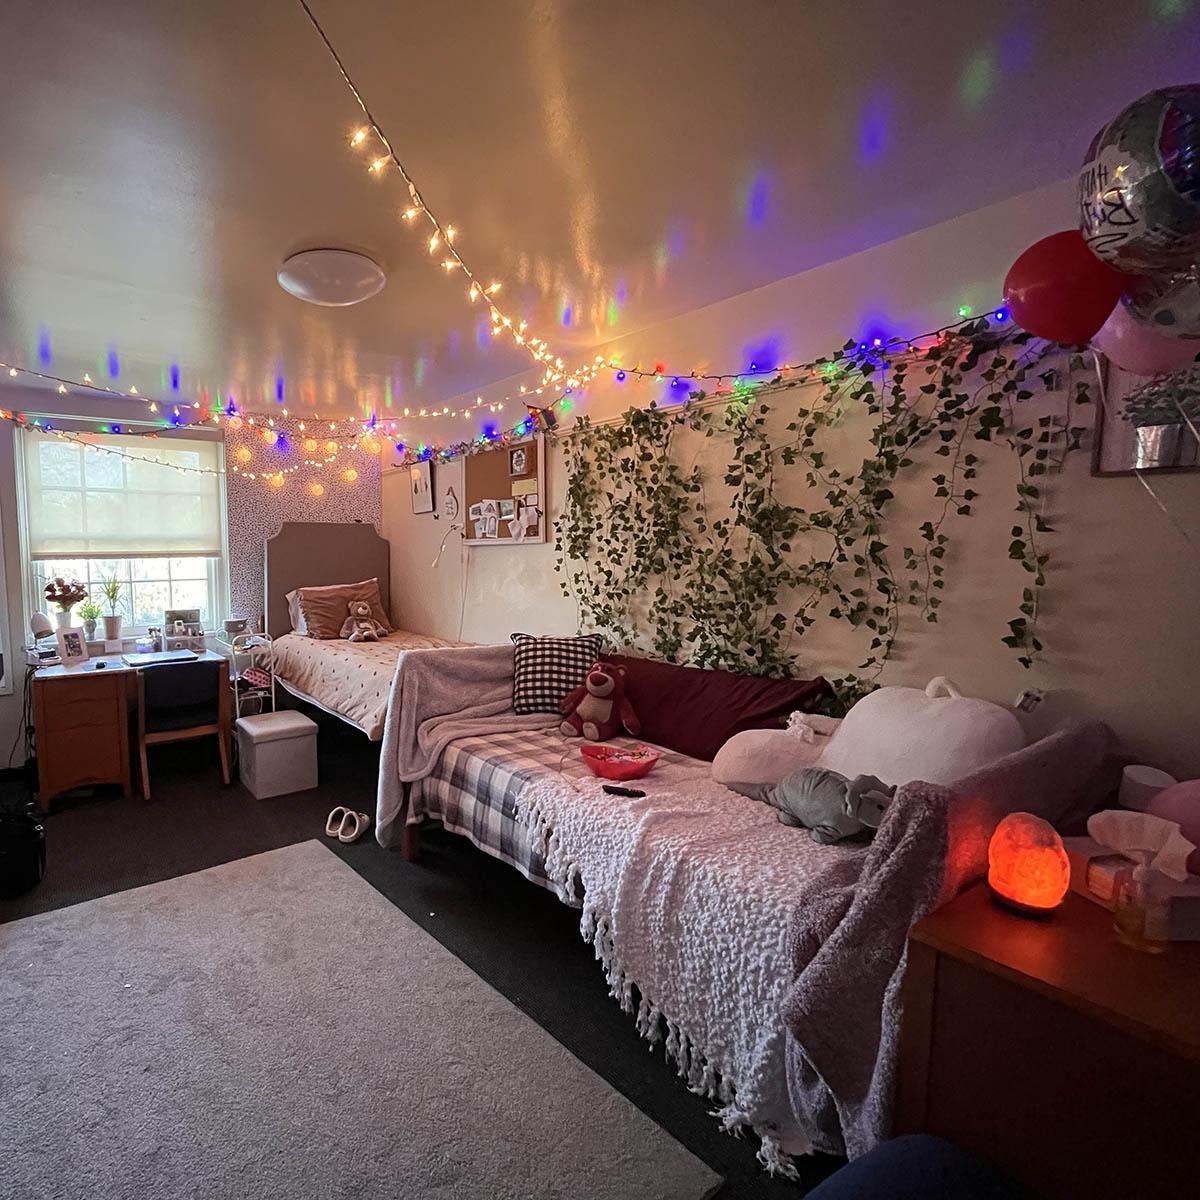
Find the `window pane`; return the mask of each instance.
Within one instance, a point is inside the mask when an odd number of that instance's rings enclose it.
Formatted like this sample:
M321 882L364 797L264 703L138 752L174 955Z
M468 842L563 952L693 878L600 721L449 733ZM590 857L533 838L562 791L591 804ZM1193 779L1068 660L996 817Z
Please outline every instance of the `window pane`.
M190 557L169 559L170 575L173 580L203 580L207 586L208 572L208 560L201 557Z
M132 578L136 581L165 580L169 577L166 561L161 559L148 558L127 560L132 573Z
M83 580L87 579L88 564L86 560L46 560L38 563L38 572L43 580L59 577L66 579L74 578Z
M169 584L164 582L135 583L133 589L133 606L132 621L134 625L144 626L152 624L161 625L164 611L170 604Z
M81 486L81 448L77 445L60 441L44 442L38 446L38 462L42 486Z
M88 488L122 488L124 484L124 468L123 461L119 456L91 449L84 452L83 460L85 481Z
M95 588L98 594L101 584L108 578L115 577L123 583L128 582L128 569L126 564L123 560L101 559L86 560L87 575L91 585Z
M208 611L208 590L207 581L179 581L172 583L171 592L171 608L199 608L201 612L201 620L206 624L211 623L211 617Z

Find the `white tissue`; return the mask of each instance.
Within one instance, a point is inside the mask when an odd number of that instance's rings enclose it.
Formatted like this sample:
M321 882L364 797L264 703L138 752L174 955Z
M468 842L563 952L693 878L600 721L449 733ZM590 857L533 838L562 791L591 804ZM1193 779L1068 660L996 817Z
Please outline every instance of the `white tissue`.
M1155 855L1146 863L1150 867L1178 881L1183 881L1188 877L1187 860L1196 847L1182 835L1179 824L1143 812L1107 810L1090 816L1087 825L1088 833L1096 841L1108 848L1135 859L1144 854Z

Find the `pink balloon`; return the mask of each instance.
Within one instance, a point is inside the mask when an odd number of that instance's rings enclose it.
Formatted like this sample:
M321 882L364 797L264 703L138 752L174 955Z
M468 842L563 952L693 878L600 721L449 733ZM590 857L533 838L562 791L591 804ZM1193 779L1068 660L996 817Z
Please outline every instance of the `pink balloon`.
M1147 808L1148 812L1161 818L1178 823L1184 837L1199 848L1189 855L1188 868L1191 873L1200 875L1200 779L1176 783L1153 796Z
M1154 376L1171 373L1190 364L1200 352L1200 344L1197 340L1166 337L1138 323L1130 314L1125 305L1119 303L1092 340L1092 346L1101 352L1120 368L1139 375Z

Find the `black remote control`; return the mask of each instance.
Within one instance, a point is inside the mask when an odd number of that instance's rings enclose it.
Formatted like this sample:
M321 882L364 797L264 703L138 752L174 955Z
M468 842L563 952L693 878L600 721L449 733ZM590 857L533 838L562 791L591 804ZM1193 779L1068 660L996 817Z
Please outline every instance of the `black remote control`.
M604 784L601 789L608 794L632 798L641 798L645 796L645 792L637 789L624 787L614 784Z

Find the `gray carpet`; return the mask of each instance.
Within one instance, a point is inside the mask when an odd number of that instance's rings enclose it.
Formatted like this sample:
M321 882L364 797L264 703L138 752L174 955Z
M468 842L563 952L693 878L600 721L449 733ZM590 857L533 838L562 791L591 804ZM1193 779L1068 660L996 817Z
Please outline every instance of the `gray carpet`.
M112 1200L119 1197L446 1197L698 1200L715 1194L721 1179L315 840L0 926L0 1172L12 1195Z

